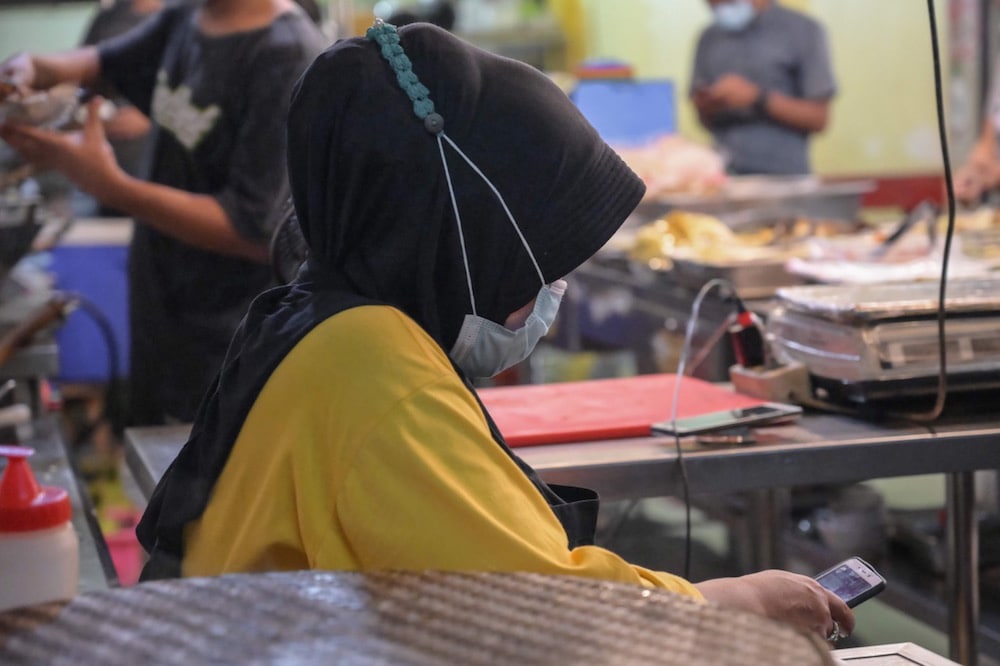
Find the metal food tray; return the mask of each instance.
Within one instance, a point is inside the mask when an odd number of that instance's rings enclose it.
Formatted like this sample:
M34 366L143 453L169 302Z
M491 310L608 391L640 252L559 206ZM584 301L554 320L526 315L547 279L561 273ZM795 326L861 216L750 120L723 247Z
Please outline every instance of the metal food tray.
M801 277L788 271L786 267L787 258L763 260L717 263L687 259L671 258L672 265L671 274L677 284L697 290L711 279L723 279L729 282L734 290L744 299L771 298L779 288L802 284L806 281Z
M938 309L940 285L935 280L926 282L847 285L793 286L778 289L776 295L779 302L790 310L845 323L869 322L886 319L916 318L934 315ZM950 314L1000 313L1000 277L953 280L948 282L945 309Z
M644 201L637 210L641 217L655 218L671 210L684 210L713 215L731 226L745 226L745 222L798 216L821 219L854 220L860 209L862 195L875 190L875 182L866 180L859 181L825 182L812 177L746 176L730 178L720 191L708 194L696 194L680 193L657 196ZM747 219L748 209L754 209L751 221Z

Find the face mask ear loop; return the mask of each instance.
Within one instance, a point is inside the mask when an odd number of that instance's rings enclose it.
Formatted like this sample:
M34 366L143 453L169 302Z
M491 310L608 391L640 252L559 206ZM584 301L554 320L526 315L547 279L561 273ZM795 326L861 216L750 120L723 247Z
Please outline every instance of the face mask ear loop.
M447 183L451 201L456 220L469 292L472 310L473 315L478 316L472 283L471 275L464 236L463 227L453 187L441 137L443 133L439 133L436 137Z
M544 276L536 259L505 201L498 190L489 179L467 155L443 132L438 135L440 144L441 136L458 153L473 170L487 185L500 203L512 225L529 257L538 275L543 286L546 284ZM449 189L451 184L449 179Z
M442 136L486 184L497 198L511 223L538 274L541 284L545 286L544 276L531 249L501 194L489 179L477 166L443 131L443 119L435 111L433 103L429 98L429 90L421 84L412 69L412 65L399 43L399 37L395 26L376 18L375 24L365 33L367 38L378 44L382 56L391 66L401 87L413 103L413 109L416 116L424 121L425 128L436 137L446 177L453 209L456 218L473 315L478 316L475 301L462 223L442 141Z

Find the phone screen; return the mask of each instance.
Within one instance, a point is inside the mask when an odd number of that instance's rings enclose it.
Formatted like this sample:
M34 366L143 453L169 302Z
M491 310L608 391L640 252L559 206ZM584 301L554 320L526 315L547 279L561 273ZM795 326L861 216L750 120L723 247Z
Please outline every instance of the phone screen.
M860 576L850 567L846 565L842 565L829 572L817 580L825 587L845 601L855 598L870 588L871 584Z
M873 596L885 587L885 581L876 571L859 558L852 558L832 568L816 577L817 582L835 594L852 607Z
M696 416L680 418L676 420L673 428L669 422L655 423L652 430L670 434L675 431L681 435L715 431L741 425L762 424L771 421L779 420L801 414L802 410L797 406L774 403L770 403L751 407L718 411Z

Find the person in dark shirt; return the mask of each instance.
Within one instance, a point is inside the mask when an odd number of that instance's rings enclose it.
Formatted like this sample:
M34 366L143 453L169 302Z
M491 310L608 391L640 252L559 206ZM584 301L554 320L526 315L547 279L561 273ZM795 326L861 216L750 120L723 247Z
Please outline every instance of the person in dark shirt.
M61 133L8 124L0 128L0 136L36 166L58 170L101 203L126 212L137 220L129 256L130 312L130 423L140 425L192 420L202 396L219 367L235 327L255 295L272 284L272 272L267 265L268 245L280 204L289 197L284 159L286 114L294 81L328 42L312 21L293 0L207 0L170 5L134 30L100 44L54 55L15 55L0 65L0 75L30 88L45 89L63 81L89 85L103 78L154 122L154 150L148 182L128 175L114 159L98 116L99 100L91 102L86 123L80 133Z
M118 164L130 175L143 178L148 172L149 156L151 149L150 120L117 92L111 89L100 91L114 103L114 115L103 123ZM163 7L162 0L112 0L100 4L87 27L81 44L85 46L95 46L134 28ZM119 216L120 212L105 206L98 206L98 214L105 216Z
M695 55L690 95L701 122L711 133L716 145L727 159L728 170L734 174L798 175L811 173L807 144L811 135L826 129L829 117L829 106L836 89L825 32L820 24L803 14L790 10L771 0L708 0L715 20L700 36Z

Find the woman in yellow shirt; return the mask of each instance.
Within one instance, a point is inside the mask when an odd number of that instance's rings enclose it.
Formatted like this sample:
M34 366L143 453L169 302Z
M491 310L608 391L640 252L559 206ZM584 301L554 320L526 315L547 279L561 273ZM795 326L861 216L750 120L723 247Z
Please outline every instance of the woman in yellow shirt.
M310 257L292 284L263 293L254 303L233 340L227 360L200 408L190 440L159 484L137 532L150 557L143 578L294 569L521 571L582 576L666 588L681 594L707 598L794 623L826 637L854 627L851 610L809 578L777 570L695 584L676 576L637 567L593 543L598 501L592 490L547 485L511 451L476 395L469 378L491 376L524 358L551 324L566 284L561 280L607 242L644 194L641 182L600 138L561 91L542 74L525 65L478 50L426 23L396 29L379 23L363 38L342 40L322 54L297 83L288 120L288 165L295 206Z

